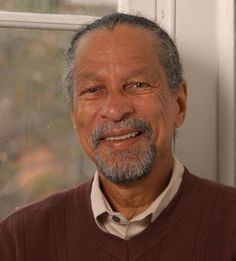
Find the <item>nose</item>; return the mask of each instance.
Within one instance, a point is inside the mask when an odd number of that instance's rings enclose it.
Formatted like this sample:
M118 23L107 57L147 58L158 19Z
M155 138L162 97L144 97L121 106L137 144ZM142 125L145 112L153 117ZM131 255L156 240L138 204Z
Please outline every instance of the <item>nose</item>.
M107 94L106 98L104 98L104 101L101 107L100 114L102 118L105 118L115 122L117 122L129 117L134 111L134 106L133 108L132 102L125 94L116 92L116 93L111 94Z

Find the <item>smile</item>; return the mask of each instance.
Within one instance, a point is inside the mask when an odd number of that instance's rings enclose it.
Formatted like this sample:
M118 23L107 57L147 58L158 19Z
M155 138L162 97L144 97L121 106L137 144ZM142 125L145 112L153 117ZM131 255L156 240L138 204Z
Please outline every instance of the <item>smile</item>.
M136 136L140 133L137 131L133 132L123 135L119 136L108 137L104 138L104 140L111 141L120 141L135 137Z

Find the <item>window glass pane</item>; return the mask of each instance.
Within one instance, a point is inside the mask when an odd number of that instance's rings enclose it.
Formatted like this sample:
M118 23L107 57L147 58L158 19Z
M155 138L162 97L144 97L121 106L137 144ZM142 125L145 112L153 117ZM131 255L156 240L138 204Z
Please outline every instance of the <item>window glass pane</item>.
M62 14L78 14L85 15L100 16L117 11L117 0L49 0L0 0L0 10L8 11L25 12L51 13Z
M62 85L62 76L65 50L73 33L69 32L26 30L0 29L1 36L0 41L0 80L1 84L0 93L0 219L16 207L43 197L54 191L79 183L95 171L92 164L85 156L79 146L73 130L69 114L69 107L65 101Z

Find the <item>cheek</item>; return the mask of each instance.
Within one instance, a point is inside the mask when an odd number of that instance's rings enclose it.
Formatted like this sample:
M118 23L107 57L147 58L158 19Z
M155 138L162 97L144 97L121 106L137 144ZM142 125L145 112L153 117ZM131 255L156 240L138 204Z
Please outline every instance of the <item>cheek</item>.
M152 126L153 130L154 139L160 142L164 140L167 142L172 139L175 121L175 114L171 104L164 104L156 101L155 104L150 105L152 104L149 103L149 114L148 111L146 115Z
M150 123L154 123L154 125L158 125L158 126L163 123L164 120L166 119L168 112L167 108L158 100L156 99L152 99L154 100L149 99L148 102L146 100L140 111L141 113L145 113L144 117L145 116L150 122Z
M77 108L77 110L74 114L73 118L74 126L75 131L80 142L80 143L85 151L89 154L91 149L91 135L92 129L91 124L91 117L88 116L87 112L80 108Z
M90 105L83 103L85 102L82 102L76 106L75 107L76 112L75 113L76 116L75 117L77 128L80 129L87 128L85 129L89 130L91 130L89 129L93 127L91 126L94 121L96 113L96 108L93 107L95 106L88 106Z

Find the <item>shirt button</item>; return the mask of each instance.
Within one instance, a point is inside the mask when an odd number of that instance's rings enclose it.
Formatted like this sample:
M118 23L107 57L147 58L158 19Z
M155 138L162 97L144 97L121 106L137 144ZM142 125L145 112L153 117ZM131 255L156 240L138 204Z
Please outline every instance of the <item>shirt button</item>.
M120 218L118 216L114 215L112 217L113 221L117 223L120 222Z

